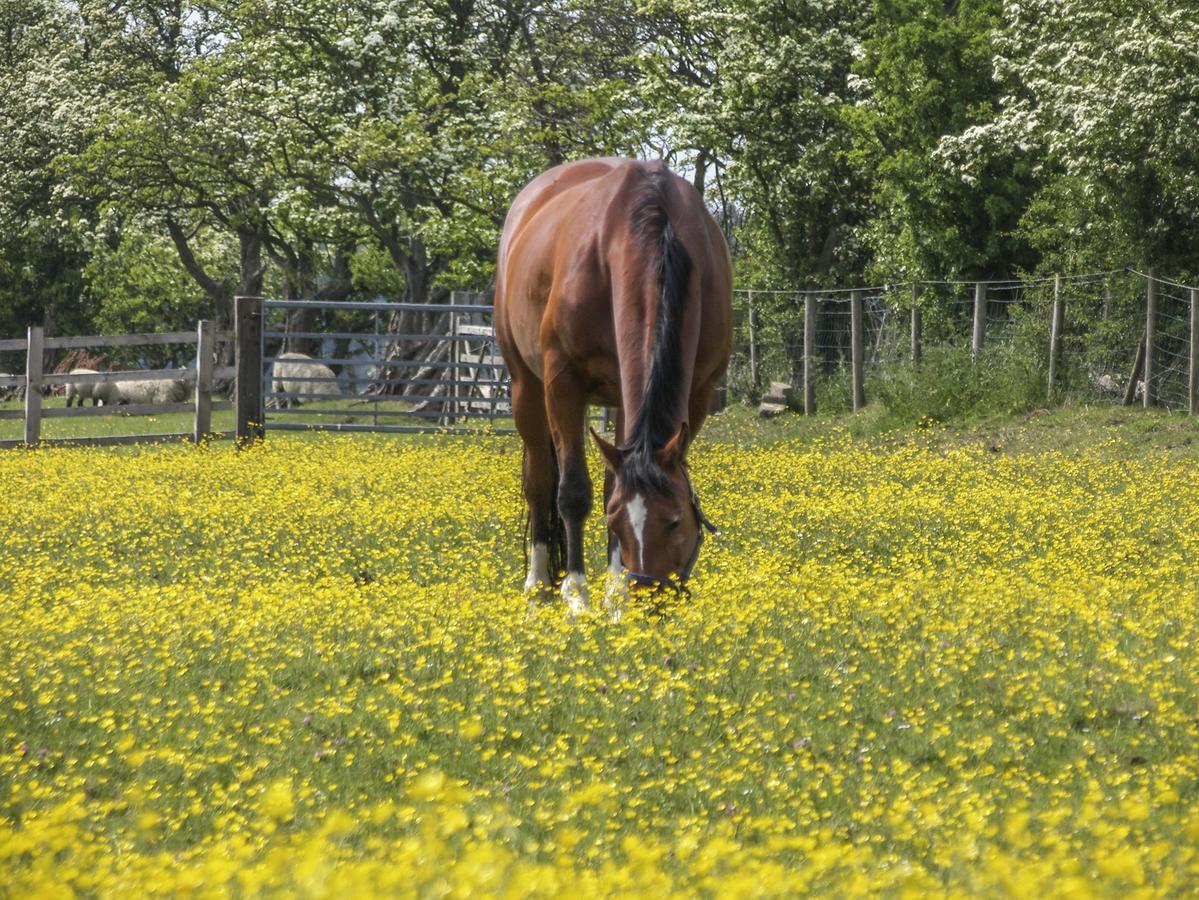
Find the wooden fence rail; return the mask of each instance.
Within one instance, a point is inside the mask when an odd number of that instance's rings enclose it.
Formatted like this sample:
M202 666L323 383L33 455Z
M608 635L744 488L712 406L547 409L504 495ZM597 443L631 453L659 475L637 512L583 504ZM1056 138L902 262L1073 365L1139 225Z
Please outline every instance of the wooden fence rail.
M24 351L26 358L25 375L0 375L0 387L25 388L23 409L0 410L0 420L23 419L25 436L19 440L0 440L0 448L27 447L42 444L112 445L173 440L191 440L198 443L206 438L230 436L231 432L211 432L211 413L232 408L231 402L212 397L215 383L235 377L236 369L232 366L215 366L217 341L233 341L235 332L216 330L210 321L202 320L194 331L109 335L46 337L41 326L30 326L25 339L0 339L0 351ZM89 373L47 373L43 371L44 350L152 346L195 343L197 350L195 368L144 369ZM88 385L122 382L143 382L153 380L176 380L195 387L195 401L71 407L51 407L46 405L43 390L48 387L67 384ZM42 419L85 418L109 416L152 415L194 411L194 423L191 431L175 433L42 438Z

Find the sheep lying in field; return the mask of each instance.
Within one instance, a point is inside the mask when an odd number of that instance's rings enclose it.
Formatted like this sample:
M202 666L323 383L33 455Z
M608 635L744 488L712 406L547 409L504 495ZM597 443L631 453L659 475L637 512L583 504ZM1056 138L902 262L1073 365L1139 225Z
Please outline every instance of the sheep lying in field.
M122 401L129 404L159 404L183 402L187 399L188 384L185 380L159 379L140 381L120 381L115 383Z
M312 361L311 357L305 354L292 352L279 355L272 365L271 381L272 391L280 396L272 399L270 405L282 409L299 406L304 395L337 396L341 391L334 372L326 365ZM305 400L314 398L306 396Z
M77 406L83 406L85 399L91 399L94 407L102 403L106 406L115 405L124 402L116 382L90 383L67 382L65 386L66 406L70 408L75 400ZM87 368L78 368L70 370L69 375L84 374L97 374L96 370Z

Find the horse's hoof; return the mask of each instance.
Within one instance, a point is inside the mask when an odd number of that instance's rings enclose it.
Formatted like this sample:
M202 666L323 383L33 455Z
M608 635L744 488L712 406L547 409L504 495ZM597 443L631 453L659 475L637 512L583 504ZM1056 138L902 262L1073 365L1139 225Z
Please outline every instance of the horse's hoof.
M527 609L530 616L534 615L540 610L557 602L558 596L552 585L544 582L534 582L530 585L526 583L524 593L527 600Z
M629 593L628 586L623 578L614 579L604 597L603 606L611 622L616 623L620 622L623 617L626 606L629 600Z
M561 596L566 605L568 612L573 618L590 611L589 592L585 577L580 572L569 573L561 584Z

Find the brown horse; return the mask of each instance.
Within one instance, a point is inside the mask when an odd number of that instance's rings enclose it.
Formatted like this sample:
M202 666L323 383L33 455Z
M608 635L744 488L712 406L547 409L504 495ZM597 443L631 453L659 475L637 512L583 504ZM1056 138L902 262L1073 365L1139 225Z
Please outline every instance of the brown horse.
M711 408L713 394L727 366L731 335L731 276L728 250L722 232L691 185L658 163L609 158L574 162L545 171L522 190L509 211L500 243L495 304L496 336L511 376L514 420L524 443L523 484L533 545L526 590L550 589L564 567L561 594L574 612L587 607L582 528L593 497L585 457L587 404L617 407L615 446L592 432L604 459L610 571L635 585L681 585L691 573L707 526L689 479L685 454Z

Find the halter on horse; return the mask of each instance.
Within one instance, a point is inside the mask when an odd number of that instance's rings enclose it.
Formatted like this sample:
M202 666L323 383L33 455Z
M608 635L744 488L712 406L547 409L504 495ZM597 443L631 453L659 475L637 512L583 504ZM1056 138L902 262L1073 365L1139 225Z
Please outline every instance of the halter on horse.
M724 236L692 186L660 164L620 159L594 159L567 164L542 173L520 192L509 211L500 245L496 295L496 335L512 379L513 414L524 444L523 484L534 545L526 589L541 590L565 567L562 595L575 610L587 606L583 561L583 525L592 501L585 452L587 404L616 407L616 446L592 433L605 461L604 501L609 529L609 568L624 573L633 586L661 586L685 583L697 560L707 522L691 484L685 459L692 435L699 432L728 361L731 330L731 272Z

